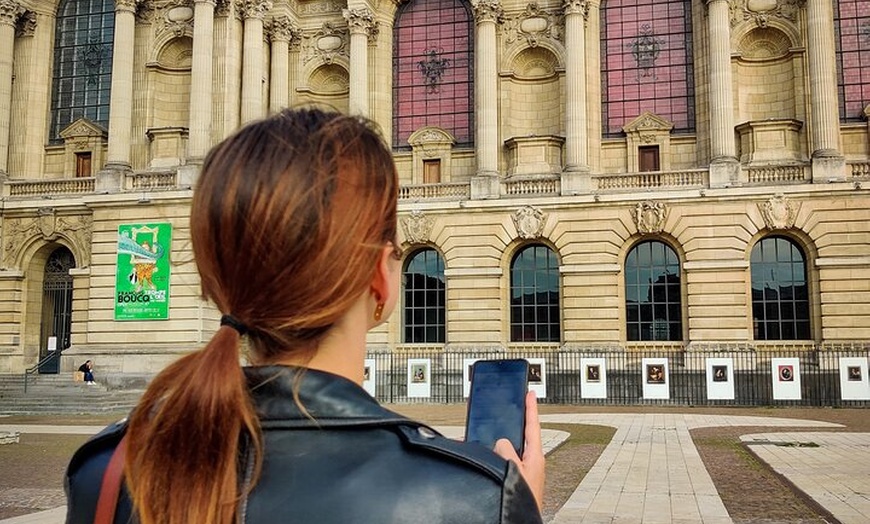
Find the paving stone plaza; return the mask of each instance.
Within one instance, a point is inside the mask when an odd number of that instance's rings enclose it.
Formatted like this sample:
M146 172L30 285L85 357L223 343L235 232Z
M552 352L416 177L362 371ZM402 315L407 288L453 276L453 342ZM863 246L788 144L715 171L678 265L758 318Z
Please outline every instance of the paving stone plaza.
M788 428L833 428L842 426L827 422L784 418L685 414L623 414L542 415L542 422L549 423L602 425L615 427L617 432L598 460L551 522L558 524L603 523L646 524L727 524L732 522L689 434L691 429L707 427L738 426L778 428L773 432L745 435L741 439L751 446L756 455L824 508L842 524L864 524L870 521L870 433L792 432ZM102 428L91 426L17 425L0 425L0 432L92 434ZM64 522L65 507L58 508L0 521L4 524L60 524ZM543 437L545 453L555 449L567 435L563 431L545 430ZM58 496L41 490L22 490L14 493L0 493L0 498ZM462 427L449 426L437 428L447 436L461 438Z

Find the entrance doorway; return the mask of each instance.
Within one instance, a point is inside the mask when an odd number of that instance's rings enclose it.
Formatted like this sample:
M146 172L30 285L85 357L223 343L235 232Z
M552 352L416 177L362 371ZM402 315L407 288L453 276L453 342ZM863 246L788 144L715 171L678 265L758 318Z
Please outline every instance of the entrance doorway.
M71 327L73 284L73 280L68 271L75 266L75 261L72 253L65 247L60 247L50 254L45 264L42 297L42 307L40 327L40 351L39 360L48 359L39 369L40 374L55 374L59 373L60 353L71 345Z

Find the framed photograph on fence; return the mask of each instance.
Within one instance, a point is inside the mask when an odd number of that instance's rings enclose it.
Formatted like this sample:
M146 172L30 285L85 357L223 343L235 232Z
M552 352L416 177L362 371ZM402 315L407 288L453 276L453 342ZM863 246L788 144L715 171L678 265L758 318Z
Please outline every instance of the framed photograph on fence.
M774 400L801 400L801 388L800 363L798 358L788 357L790 358L771 358L771 372Z
M408 381L407 398L429 398L431 395L431 359L408 359Z
M607 370L605 357L585 357L580 359L580 390L581 398L586 399L607 399Z
M470 388L471 380L473 376L473 364L477 361L482 359L476 358L467 358L463 360L463 397L466 398L470 395Z
M642 363L641 371L643 378L642 383L643 399L670 399L668 375L668 358L643 358Z
M734 370L734 363L732 358L728 357L717 357L713 358L705 358L707 398L710 400L735 400Z
M870 400L870 377L868 377L868 359L865 357L839 357L839 364L840 386L842 400Z
M363 387L372 397L376 396L376 364L374 359L365 359L364 363L363 380Z
M546 398L546 362L544 358L529 358L525 359L529 362L529 391L535 391L538 398Z

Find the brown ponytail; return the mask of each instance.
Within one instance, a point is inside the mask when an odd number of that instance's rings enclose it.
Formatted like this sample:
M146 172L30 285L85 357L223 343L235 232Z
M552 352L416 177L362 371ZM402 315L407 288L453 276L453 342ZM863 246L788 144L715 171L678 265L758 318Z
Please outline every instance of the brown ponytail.
M222 313L230 314L247 328L246 338L253 363L266 363L291 355L311 355L324 335L369 288L383 246L396 240L398 180L390 149L368 121L311 109L285 112L246 126L208 152L191 203L190 233L204 299L211 300ZM181 358L154 379L131 418L126 466L128 487L141 524L230 524L235 520L239 493L243 441L248 441L256 476L263 456L259 423L239 363L239 332L224 325L203 349Z
M258 422L239 364L239 334L225 325L215 335L205 348L182 358L168 367L152 382L130 419L128 451L126 467L133 503L142 524L230 523L235 520L239 482L240 439L250 438L258 472L261 442Z

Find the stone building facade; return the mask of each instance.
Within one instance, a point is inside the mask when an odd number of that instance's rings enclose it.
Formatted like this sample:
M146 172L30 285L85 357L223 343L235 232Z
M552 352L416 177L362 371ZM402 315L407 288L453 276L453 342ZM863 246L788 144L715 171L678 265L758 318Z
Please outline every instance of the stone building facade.
M817 349L870 339L870 0L478 0L341 1L310 0L0 0L0 372L20 372L61 349L60 370L89 357L110 372L149 373L204 342L216 328L220 313L199 298L187 220L191 190L207 149L243 124L291 105L314 103L368 116L380 125L393 147L402 182L399 205L405 277L402 303L390 322L369 337L372 351L471 351L482 348L553 350L605 346L626 351L654 346L679 351L708 347ZM156 223L172 224L167 319L120 320L118 316L119 227Z

